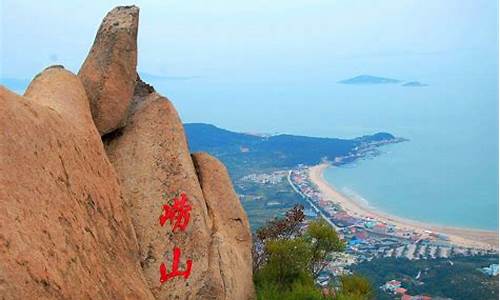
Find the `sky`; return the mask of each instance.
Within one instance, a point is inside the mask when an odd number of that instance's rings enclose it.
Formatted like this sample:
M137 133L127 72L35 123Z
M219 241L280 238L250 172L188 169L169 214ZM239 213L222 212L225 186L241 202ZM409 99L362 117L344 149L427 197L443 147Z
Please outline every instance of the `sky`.
M171 1L135 1L141 9L138 42L139 51L138 70L164 81L157 89L173 98L186 121L204 121L230 125L222 116L193 109L189 101L198 102L225 99L229 104L278 94L285 90L296 89L299 96L308 97L313 94L302 91L362 74L368 74L407 80L433 81L441 77L478 77L493 81L498 80L498 10L496 0L438 0L434 1L410 0L323 1L319 0L229 1ZM76 73L88 52L102 18L113 6L133 4L114 1L45 1L1 0L1 60L0 77L5 78L29 79L49 65L61 64ZM457 80L457 85L463 85L465 80Z
M256 80L268 79L275 77L290 79L299 77L298 72L312 72L322 76L335 68L338 73L355 74L366 70L365 63L370 59L373 71L383 68L384 73L409 76L419 70L403 71L393 66L379 65L376 58L403 56L427 56L432 60L443 56L467 53L479 58L497 56L497 1L420 1L320 1L316 0L294 1L165 1L135 1L141 9L139 36L139 69L148 73L167 76L224 76ZM29 78L48 65L60 63L77 72L91 45L100 22L106 12L116 5L130 4L116 1L44 1L2 0L1 20L2 24L2 77Z

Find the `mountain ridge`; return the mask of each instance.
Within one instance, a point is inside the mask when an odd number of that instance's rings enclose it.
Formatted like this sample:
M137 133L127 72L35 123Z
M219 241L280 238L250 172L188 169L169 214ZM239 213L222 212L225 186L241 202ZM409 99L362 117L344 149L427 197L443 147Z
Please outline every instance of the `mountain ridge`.
M351 139L347 139L303 136L299 135L283 134L262 137L245 133L238 133L209 124L203 123L185 123L184 126L188 140L190 152L205 151L221 159L228 167L233 176L240 177L255 169L278 168L290 168L299 164L314 165L326 160L334 164L344 164L360 158L379 154L378 147L385 144L406 141L386 132L380 132Z

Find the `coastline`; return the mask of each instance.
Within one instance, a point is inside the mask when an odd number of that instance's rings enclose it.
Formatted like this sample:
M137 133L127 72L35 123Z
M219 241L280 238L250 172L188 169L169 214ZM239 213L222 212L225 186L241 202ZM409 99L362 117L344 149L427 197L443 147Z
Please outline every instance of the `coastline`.
M499 240L497 231L492 231L453 227L429 224L392 215L379 211L373 209L339 192L324 179L323 171L331 165L323 163L315 166L310 167L308 172L310 181L315 184L326 200L334 202L338 204L350 215L361 217L368 217L373 218L385 223L394 225L400 228L422 233L429 231L447 234L452 244L473 248L488 249L498 250L498 244Z

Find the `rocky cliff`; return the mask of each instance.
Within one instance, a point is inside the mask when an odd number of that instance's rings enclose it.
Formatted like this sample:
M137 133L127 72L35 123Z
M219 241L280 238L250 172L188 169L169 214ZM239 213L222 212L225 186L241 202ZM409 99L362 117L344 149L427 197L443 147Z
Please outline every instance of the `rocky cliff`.
M225 166L204 152L190 155L182 123L173 105L137 76L137 39L139 9L134 6L114 8L103 20L88 56L77 75L57 66L50 67L35 77L24 95L19 96L2 87L0 93L0 210L0 296L7 299L254 299L251 264L251 236L247 218L232 187Z

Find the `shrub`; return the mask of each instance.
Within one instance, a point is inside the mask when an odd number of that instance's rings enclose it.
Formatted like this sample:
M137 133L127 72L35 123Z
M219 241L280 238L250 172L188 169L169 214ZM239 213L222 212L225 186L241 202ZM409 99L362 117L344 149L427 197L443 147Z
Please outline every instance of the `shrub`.
M341 286L339 296L337 299L343 300L344 299L352 299L368 300L373 298L374 293L370 282L365 278L361 276L357 275L351 275L349 276L342 276L340 282L341 280Z
M345 247L344 243L339 238L335 230L321 218L309 223L306 231L302 233L300 229L303 218L303 208L297 206L288 212L286 217L281 220L275 219L257 232L254 248L254 260L259 262L255 264L254 277L258 299L267 300L306 300L327 299L350 300L370 300L373 294L370 283L361 276L341 276L340 285L334 294L335 289L330 289L332 295L324 296L320 289L316 287L314 281L327 265L329 256L334 252L343 251Z
M304 237L309 244L311 249L311 259L309 263L310 271L315 279L316 279L326 266L328 262L327 257L333 252L339 252L344 250L345 246L343 242L338 237L336 232L327 222L322 219L319 219L310 223L304 236Z

